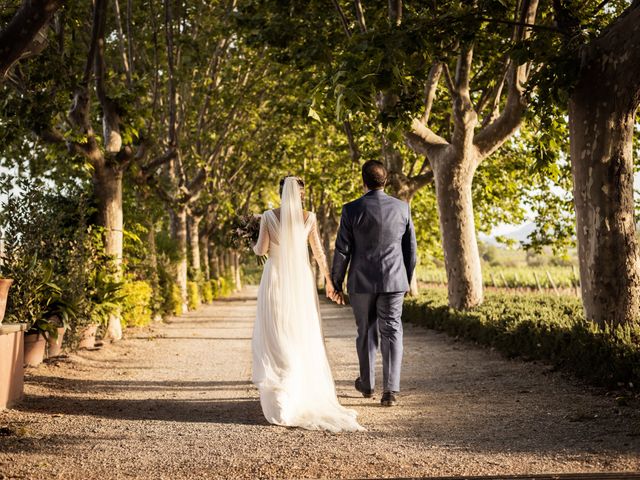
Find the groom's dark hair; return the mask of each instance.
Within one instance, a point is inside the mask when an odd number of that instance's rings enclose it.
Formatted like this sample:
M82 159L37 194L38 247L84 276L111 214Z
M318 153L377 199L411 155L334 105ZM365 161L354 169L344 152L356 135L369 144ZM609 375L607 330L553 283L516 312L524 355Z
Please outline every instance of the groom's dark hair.
M376 160L369 160L362 165L362 177L365 184L370 190L377 190L383 188L386 184L388 175L387 170L381 162Z

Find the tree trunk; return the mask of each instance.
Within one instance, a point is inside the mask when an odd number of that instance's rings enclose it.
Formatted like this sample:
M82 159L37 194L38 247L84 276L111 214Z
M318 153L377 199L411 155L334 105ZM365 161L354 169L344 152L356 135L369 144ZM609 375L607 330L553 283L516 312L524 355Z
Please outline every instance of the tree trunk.
M450 306L457 309L466 309L479 305L483 299L483 290L480 259L476 237L471 189L473 177L473 169L470 165L465 169L457 168L458 161L443 163L435 173L436 192L440 221L440 226L446 271L448 280L448 296Z
M213 243L214 242L209 241L209 256L211 264L210 266L211 276L212 279L218 279L220 276L220 262L218 253L216 248Z
M158 261L156 239L156 232L155 223L153 220L149 220L148 225L147 242L147 246L149 253L148 262L152 272L151 279L151 285L153 289L153 299L154 321L159 321L163 319L157 307L161 297L159 284L158 267Z
M219 274L220 277L224 277L226 276L228 267L226 261L226 256L225 251L220 251L217 256L218 256Z
M226 275L230 276L232 281L235 281L235 265L230 250L226 250L224 255L225 257L225 275Z
M238 252L234 251L233 250L232 254L234 269L235 286L237 291L240 291L242 288L242 279L240 261L240 256Z
M116 276L120 279L123 251L123 218L122 189L123 171L117 166L104 162L100 162L95 165L94 174L94 192L97 202L99 223L104 229L104 252L113 259L116 270ZM122 329L120 312L110 315L106 334L106 338L116 341L122 339Z
M635 232L633 187L633 138L635 119L635 105L615 99L615 90L605 78L602 71L599 78L582 83L582 88L577 89L570 101L570 149L573 175L582 297L587 319L602 325L608 323L612 325L628 324L638 320L640 312L640 282L637 243Z
M211 277L211 273L210 266L211 263L209 255L210 254L209 249L209 243L208 239L205 235L201 235L199 239L200 243L200 249L202 253L203 280L209 281Z
M190 216L188 223L188 231L190 250L191 255L190 258L190 264L192 271L194 281L199 281L201 276L201 257L200 250L199 227L202 217L194 216Z
M177 245L179 256L179 260L177 268L177 276L176 280L181 293L182 303L182 311L187 313L188 309L187 277L188 265L187 230L187 212L185 207L181 206L172 214L172 231Z

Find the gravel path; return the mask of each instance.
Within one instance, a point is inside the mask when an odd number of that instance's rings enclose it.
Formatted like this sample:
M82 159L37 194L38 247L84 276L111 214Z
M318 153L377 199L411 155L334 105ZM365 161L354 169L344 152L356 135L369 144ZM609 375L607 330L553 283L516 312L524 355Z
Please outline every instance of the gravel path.
M63 478L67 479L114 478L343 478L544 473L555 472L640 471L640 407L617 405L614 397L586 388L543 365L506 360L498 354L440 334L409 325L405 326L405 356L401 405L394 408L380 408L378 399L364 399L351 387L358 370L354 344L355 327L350 309L324 303L322 309L327 345L341 403L356 409L367 432L337 435L271 426L263 420L256 392L250 382L250 346L256 290L250 287L237 296L148 329L128 332L127 339L98 351L84 352L27 371L26 400L16 409L0 413L0 478Z

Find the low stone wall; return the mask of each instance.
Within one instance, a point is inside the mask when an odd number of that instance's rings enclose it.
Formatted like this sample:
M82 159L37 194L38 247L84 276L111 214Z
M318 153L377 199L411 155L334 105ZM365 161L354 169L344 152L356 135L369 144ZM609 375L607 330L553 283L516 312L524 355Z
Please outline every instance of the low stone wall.
M0 324L0 411L8 408L20 401L23 395L24 365L24 342L23 338L26 325L22 324Z

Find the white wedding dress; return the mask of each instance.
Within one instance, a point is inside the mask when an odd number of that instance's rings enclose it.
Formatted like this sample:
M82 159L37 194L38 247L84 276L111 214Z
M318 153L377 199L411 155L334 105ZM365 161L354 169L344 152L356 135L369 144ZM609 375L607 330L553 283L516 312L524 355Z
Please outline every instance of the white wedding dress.
M252 339L253 365L252 381L259 388L262 410L267 421L273 424L316 430L327 430L332 432L365 430L356 421L356 411L341 407L336 395L334 382L326 354L320 320L318 297L314 278L309 261L307 241L311 244L315 258L323 272L327 272L326 259L318 236L316 217L312 213L304 220L299 187L295 178L289 177L285 180L279 220L272 209L262 215L259 237L254 249L257 255L269 254L263 273L258 293L256 320Z

